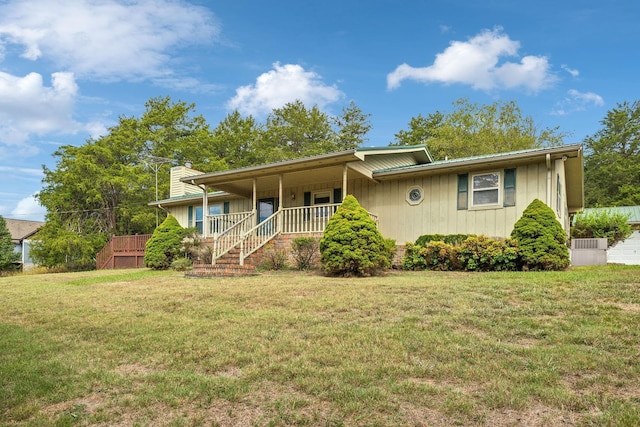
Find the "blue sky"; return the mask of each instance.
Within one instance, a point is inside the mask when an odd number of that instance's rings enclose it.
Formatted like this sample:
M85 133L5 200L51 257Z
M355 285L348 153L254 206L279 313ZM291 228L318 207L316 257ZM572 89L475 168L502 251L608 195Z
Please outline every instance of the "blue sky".
M32 197L41 189L42 165L55 169L54 151L63 144L82 145L89 137L99 137L122 116L141 116L146 100L163 95L194 104L213 128L234 109L263 121L269 111L299 98L309 107L316 104L329 114L337 114L352 100L371 118L368 146L387 146L399 130L406 129L411 117L452 110L452 102L463 97L479 104L516 100L525 116L531 116L540 127L556 127L570 134L565 143L581 142L600 128L600 120L618 103L639 100L640 77L640 3L634 0L517 2L512 0L462 1L431 1L351 0L297 1L61 0L0 0L0 215L8 218L42 220L45 213Z

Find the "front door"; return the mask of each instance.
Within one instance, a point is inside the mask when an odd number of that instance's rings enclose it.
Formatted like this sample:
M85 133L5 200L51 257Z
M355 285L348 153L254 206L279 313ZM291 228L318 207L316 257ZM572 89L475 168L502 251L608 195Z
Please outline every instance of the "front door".
M260 223L275 213L276 207L276 198L265 198L263 199L259 199L257 208L258 214L258 223Z

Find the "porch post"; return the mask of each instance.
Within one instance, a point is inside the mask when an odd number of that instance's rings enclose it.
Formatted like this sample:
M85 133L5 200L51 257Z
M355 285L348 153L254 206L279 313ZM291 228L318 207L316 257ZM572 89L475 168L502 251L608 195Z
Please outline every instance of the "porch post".
M344 201L344 199L347 195L347 177L348 165L345 163L343 166L343 174L342 193L342 198Z
M283 194L283 175L279 173L279 189L278 212L281 212L283 208L283 201L284 203ZM282 220L282 216L280 213L277 218L277 231L282 231L283 227Z
M208 225L208 220L207 216L208 212L208 192L206 184L199 185L199 186L203 191L203 225L202 236L203 238L207 238L208 232L207 233Z
M257 208L257 181L255 177L252 182L253 186L252 193L253 191L253 198L252 211L255 211Z

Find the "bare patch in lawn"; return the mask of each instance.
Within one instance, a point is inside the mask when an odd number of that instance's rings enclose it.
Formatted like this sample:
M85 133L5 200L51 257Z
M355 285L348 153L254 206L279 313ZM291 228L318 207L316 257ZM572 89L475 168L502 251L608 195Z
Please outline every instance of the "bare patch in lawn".
M41 412L45 415L51 417L67 413L73 417L77 417L79 412L90 415L96 412L100 408L104 406L108 397L103 393L95 392L79 398L42 407Z
M514 426L527 427L535 427L576 426L579 422L575 413L558 409L538 405L530 408L526 408L518 410L506 409L491 411L486 415L486 419L484 424L496 427Z
M462 386L456 383L451 381L447 381L437 380L429 378L418 378L414 377L407 380L412 383L430 387L436 390L441 390L454 392L459 393L466 395L470 395L475 393L481 390L480 387L466 386Z
M124 364L118 366L115 370L116 373L122 376L132 376L130 375L139 376L145 376L150 374L154 372L154 370L146 366L138 364Z
M633 313L640 313L640 304L630 303L616 303L615 306L623 310L623 311L627 311Z
M417 427L442 427L456 425L460 425L460 421L454 419L434 409L421 406L417 406L408 402L404 402L400 404L400 410L399 412L402 416L402 421L409 425Z
M242 372L241 368L234 366L230 366L225 369L226 370L216 371L215 375L226 378L240 378L242 374Z

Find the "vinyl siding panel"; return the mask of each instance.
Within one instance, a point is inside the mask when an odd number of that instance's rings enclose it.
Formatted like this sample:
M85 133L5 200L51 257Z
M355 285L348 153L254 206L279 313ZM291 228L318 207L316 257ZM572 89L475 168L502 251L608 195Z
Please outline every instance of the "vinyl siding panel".
M536 198L546 201L546 167L544 163L516 167L516 205L506 207L499 205L486 208L472 208L465 210L457 210L458 174L448 174L377 183L360 180L354 182L350 188L363 207L379 217L379 228L384 236L395 239L400 244L411 241L424 234L482 234L493 237L509 237L513 226L529 203ZM424 199L420 204L410 205L406 199L408 190L414 186L420 186L424 193Z
M536 198L546 203L547 168L545 162L515 166L515 206L504 207L502 201L502 185L499 205L481 208L469 206L467 210L457 210L458 186L458 173L409 177L403 179L375 182L353 171L348 174L347 188L343 196L350 194L355 196L363 208L377 216L380 230L385 237L395 239L400 245L413 240L424 234L482 234L492 237L509 237L514 225L530 202ZM342 180L305 185L296 185L285 178L283 184L283 207L304 207L304 194L326 191L333 195L334 189L342 187ZM564 166L562 162L553 162L552 167L552 193L551 208L556 210L556 177L560 174L562 204L562 210L558 214L562 224L568 229L568 220L566 202L566 187L564 183ZM230 199L230 213L252 210L251 199ZM183 226L188 226L188 206L170 208L171 212ZM423 198L420 203L408 202L408 191L416 187L422 188ZM261 189L258 182L258 198L269 197L278 197L278 189ZM503 173L504 169L484 169L480 171L469 171L469 179L473 173L495 172ZM192 206L200 205L199 201L191 201ZM467 197L472 198L471 185ZM223 199L218 201L209 203L222 203Z
M182 178L201 174L202 172L182 166L171 167L170 174L170 197L177 197L189 194L202 194L202 189L196 186L179 181Z

